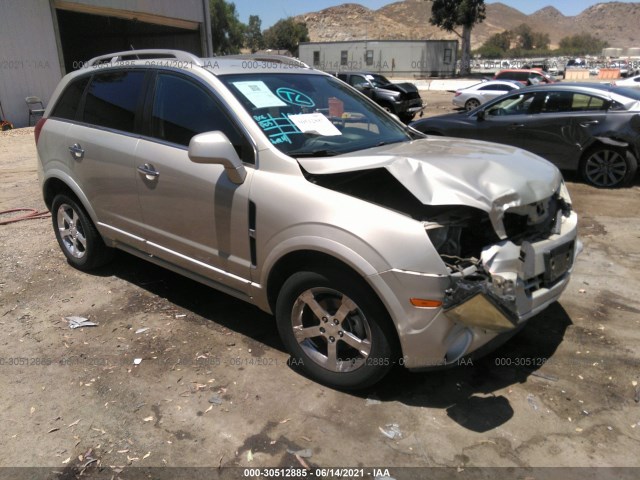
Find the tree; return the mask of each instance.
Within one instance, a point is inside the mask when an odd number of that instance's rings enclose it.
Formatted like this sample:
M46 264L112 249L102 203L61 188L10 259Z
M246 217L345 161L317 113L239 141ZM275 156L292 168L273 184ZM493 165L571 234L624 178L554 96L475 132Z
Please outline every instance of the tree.
M462 48L462 53L460 75L469 75L471 67L470 55L471 32L472 28L477 24L482 22L485 18L485 9L484 0L434 0L433 2L430 23L443 29L454 33L461 38ZM462 33L457 32L460 28L462 28Z
M523 50L533 50L533 32L530 26L524 23L515 28L514 33L517 38L517 47Z
M209 0L211 20L212 41L214 54L228 54L239 53L244 43L244 31L246 27L243 23L239 21L234 3L228 3L224 0Z
M515 29L513 33L517 38L517 47L525 51L535 50L547 50L549 47L550 39L548 34L533 31L529 25L525 24L521 24Z
M488 38L485 42L476 52L485 58L495 59L496 58L503 58L510 49L513 35L511 31L507 30L500 33L497 33Z
M261 20L259 16L255 15L250 15L248 25L245 31L245 46L250 49L253 54L264 47L264 41L261 29Z
M291 17L280 20L271 27L263 32L265 47L278 50L287 50L297 56L299 43L309 41L308 29L305 23L297 22Z
M559 44L559 50L562 54L579 56L583 55L600 53L602 49L608 47L608 42L599 39L586 33L582 34L578 34L562 38Z

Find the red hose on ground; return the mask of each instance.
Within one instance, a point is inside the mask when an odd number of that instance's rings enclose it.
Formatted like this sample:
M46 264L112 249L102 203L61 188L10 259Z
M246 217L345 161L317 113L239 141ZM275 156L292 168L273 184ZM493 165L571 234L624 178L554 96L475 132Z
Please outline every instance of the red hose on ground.
M47 211L39 211L35 209L29 208L18 208L2 211L0 211L0 218L4 215L17 212L30 212L25 214L5 220L0 220L0 225L4 225L25 220L34 219L46 218L50 217L50 213Z

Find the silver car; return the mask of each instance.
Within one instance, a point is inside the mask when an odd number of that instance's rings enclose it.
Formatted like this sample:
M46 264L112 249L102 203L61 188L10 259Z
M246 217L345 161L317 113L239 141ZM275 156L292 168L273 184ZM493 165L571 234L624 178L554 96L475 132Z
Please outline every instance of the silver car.
M85 271L108 262L114 247L136 255L251 303L275 315L282 340L300 370L318 381L340 389L359 389L377 382L396 364L415 370L455 364L485 346L499 344L558 298L567 285L575 257L581 248L576 236L577 219L559 171L547 161L516 148L475 141L423 138L345 83L294 60L275 57L228 57L201 59L182 51L140 51L101 56L63 78L35 132L43 197L52 214L55 235L70 265Z
M516 81L500 80L491 80L489 81L481 82L463 89L456 91L452 100L453 105L463 108L468 111L472 110L484 103L497 97L523 87L522 83Z
M640 89L640 75L635 75L637 76L630 77L620 80L616 80L611 84L615 86L620 86L633 88Z

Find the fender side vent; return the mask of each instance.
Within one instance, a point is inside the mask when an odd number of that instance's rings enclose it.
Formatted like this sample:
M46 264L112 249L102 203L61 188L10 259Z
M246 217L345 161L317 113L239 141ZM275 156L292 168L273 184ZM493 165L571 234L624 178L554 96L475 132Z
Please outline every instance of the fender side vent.
M257 265L256 242L256 206L254 202L250 201L249 204L249 217L248 221L249 227L249 233L250 255L251 265L255 267Z

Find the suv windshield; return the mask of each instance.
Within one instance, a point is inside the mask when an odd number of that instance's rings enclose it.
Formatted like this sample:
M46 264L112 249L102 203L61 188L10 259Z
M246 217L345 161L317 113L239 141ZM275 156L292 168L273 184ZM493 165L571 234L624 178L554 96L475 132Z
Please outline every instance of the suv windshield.
M375 105L363 98L344 83L329 76L314 74L263 74L224 75L219 77L242 104L272 143L283 152L295 157L337 155L391 143L401 142L411 139L402 125L379 110Z

